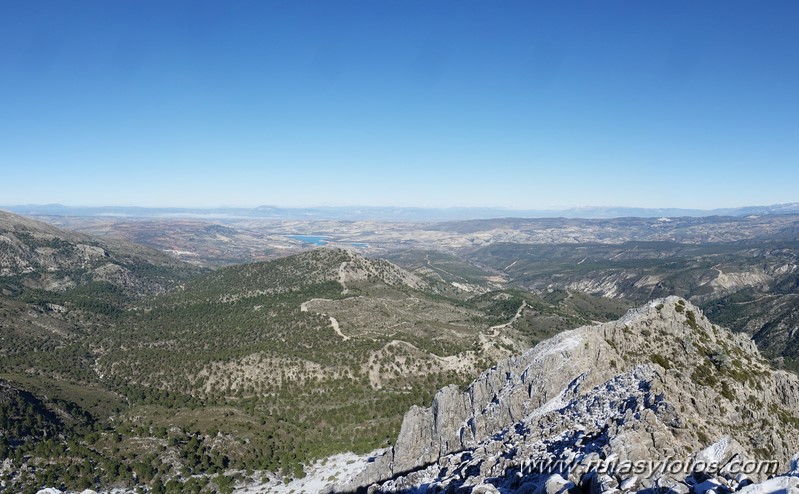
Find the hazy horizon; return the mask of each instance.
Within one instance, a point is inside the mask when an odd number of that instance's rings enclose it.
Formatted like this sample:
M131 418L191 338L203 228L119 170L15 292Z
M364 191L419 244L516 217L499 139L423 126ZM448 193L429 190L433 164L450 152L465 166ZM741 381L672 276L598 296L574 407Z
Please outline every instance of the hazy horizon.
M435 208L420 206L329 206L283 207L276 205L262 205L255 207L224 206L207 208L197 207L155 207L131 206L72 206L57 204L0 205L0 210L5 209L19 214L37 216L139 218L228 220L241 219L303 220L394 221L452 221L509 218L535 218L606 219L632 217L638 218L681 217L741 216L783 214L799 214L799 202L767 205L750 205L741 207L704 209L618 207L609 206L564 208L560 209L515 209L498 207L462 206Z
M38 0L0 5L0 94L1 202L8 204L135 204L144 207L254 207L262 204L373 207L485 207L518 210L555 210L585 207L711 209L796 202L799 179L799 63L799 31L794 26L799 4L778 0L766 8L740 1L642 3L633 1L552 3L390 2L105 2L90 0L78 4Z
M138 204L100 204L78 203L68 204L60 202L32 203L10 203L0 204L0 208L35 207L61 207L71 209L135 208L156 210L165 209L204 210L231 209L252 209L265 208L288 209L307 209L340 208L353 209L362 208L431 209L435 210L458 209L491 209L515 211L553 211L591 209L635 209L658 210L692 210L705 211L783 206L799 206L799 201L781 203L722 205L705 208L697 208L669 206L655 206L649 207L634 205L629 206L617 205L593 205L557 206L534 208L519 208L497 205L466 205L431 206L423 204L409 204L405 205L391 204L322 204L283 205L279 204L233 205L225 204L204 206L196 205L185 205L179 206L157 205L150 206Z
M0 207L35 206L39 207L52 206L62 206L68 208L133 208L156 209L254 209L262 207L270 207L286 209L321 208L420 208L429 209L456 209L460 208L477 209L539 210L583 209L596 208L671 209L704 209L706 208L685 208L670 206L660 206L644 207L636 205L626 206L610 204L555 205L527 208L520 208L509 206L490 204L467 204L433 205L413 203L400 204L390 203L367 204L354 202L350 203L303 203L287 204L265 203L227 204L222 203L205 205L193 204L170 205L164 204L147 205L132 203L96 203L78 202L70 203L50 201L51 202L2 203ZM706 209L726 209L760 206L770 206L776 204L742 204L738 205L728 205L714 206ZM779 203L780 204L792 204L795 202Z

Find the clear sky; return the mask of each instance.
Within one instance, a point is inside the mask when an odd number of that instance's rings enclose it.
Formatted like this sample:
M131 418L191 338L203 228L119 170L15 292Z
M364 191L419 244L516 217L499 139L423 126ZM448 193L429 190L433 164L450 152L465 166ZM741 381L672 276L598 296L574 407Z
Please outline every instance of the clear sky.
M500 206L523 208L618 206L711 208L799 201L799 1L776 1L418 1L180 1L0 0L0 205L58 202L69 205L214 206L414 205L419 206Z

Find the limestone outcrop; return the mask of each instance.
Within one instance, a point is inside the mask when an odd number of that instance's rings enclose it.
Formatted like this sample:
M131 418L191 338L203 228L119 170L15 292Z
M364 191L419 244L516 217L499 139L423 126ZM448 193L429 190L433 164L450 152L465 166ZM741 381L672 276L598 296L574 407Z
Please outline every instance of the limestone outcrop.
M799 378L794 374L772 370L749 338L712 325L696 307L674 296L632 310L618 321L583 327L562 333L515 357L497 364L462 391L453 385L439 391L429 408L413 407L406 415L395 445L374 458L352 483L327 489L336 492L523 492L629 492L649 489L665 492L716 492L754 489L747 485L796 468L790 460L799 448Z

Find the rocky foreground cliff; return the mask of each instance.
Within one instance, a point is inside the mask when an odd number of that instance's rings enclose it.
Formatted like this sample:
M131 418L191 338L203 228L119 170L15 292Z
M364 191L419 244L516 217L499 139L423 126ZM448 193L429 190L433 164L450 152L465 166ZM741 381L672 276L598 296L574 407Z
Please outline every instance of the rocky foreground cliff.
M714 325L694 306L674 296L632 310L616 322L587 326L559 334L519 356L499 363L462 391L453 385L438 391L430 408L413 407L406 415L395 445L374 458L351 483L328 488L331 492L575 492L733 492L799 492L799 477L789 475L774 477L775 473L797 471L793 456L799 449L799 380L796 375L771 369L750 339Z

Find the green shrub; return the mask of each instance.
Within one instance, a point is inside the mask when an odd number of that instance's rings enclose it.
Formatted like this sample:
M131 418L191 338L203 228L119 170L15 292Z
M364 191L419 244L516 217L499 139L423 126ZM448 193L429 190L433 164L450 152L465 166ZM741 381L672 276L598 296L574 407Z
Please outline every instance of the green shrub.
M691 379L695 384L703 386L709 386L713 387L718 383L718 379L714 375L711 366L706 363L695 368L691 375Z
M650 360L654 363L659 365L665 369L667 370L671 368L671 366L669 360L665 357L658 354L654 354L650 355Z
M735 398L735 394L729 386L727 382L726 381L722 381L721 386L722 384L722 389L721 394L728 400L732 402Z
M688 326L694 330L699 330L699 327L696 321L696 317L694 312L690 310L689 310L685 312L686 317Z

